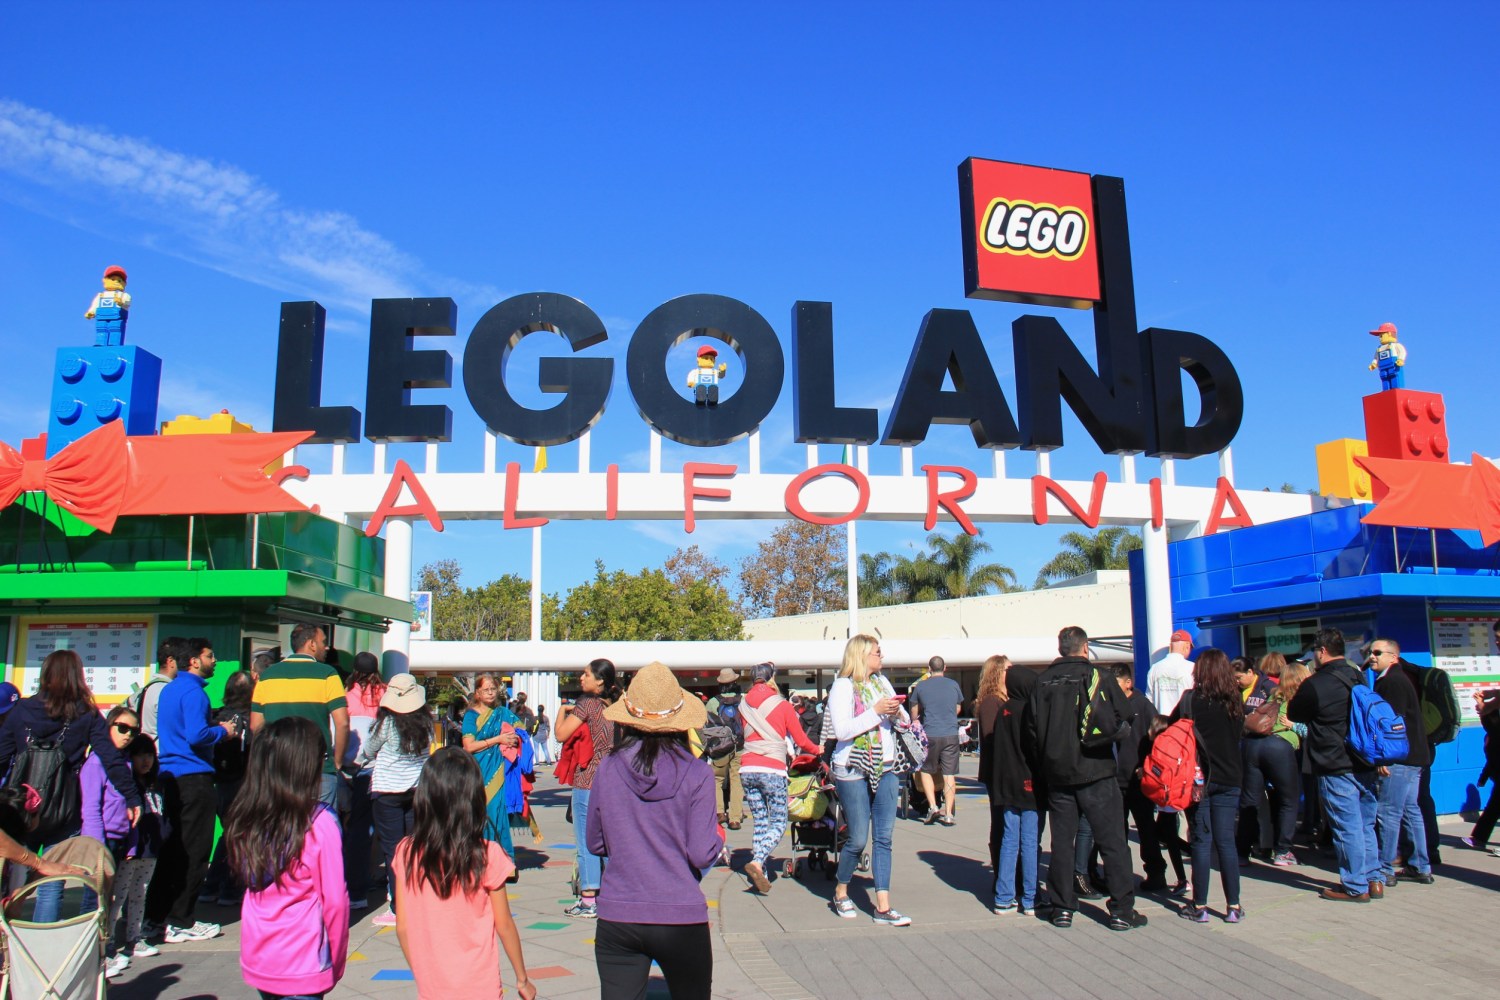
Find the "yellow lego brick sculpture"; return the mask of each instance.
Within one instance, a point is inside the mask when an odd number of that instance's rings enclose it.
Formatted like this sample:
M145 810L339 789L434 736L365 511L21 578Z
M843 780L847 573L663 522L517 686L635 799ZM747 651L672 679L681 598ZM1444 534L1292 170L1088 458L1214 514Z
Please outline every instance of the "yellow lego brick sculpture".
M1372 486L1370 474L1355 464L1355 457L1368 457L1367 441L1344 438L1316 445L1316 462L1319 479L1319 491L1321 495L1345 498L1363 502L1373 502Z

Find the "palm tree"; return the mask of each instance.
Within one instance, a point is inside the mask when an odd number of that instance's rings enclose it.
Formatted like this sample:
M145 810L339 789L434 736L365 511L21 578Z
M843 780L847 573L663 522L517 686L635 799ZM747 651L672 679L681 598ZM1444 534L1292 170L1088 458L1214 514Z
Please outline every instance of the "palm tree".
M934 532L926 539L932 550L931 560L938 566L942 594L950 598L962 598L986 593L993 589L1002 593L1012 590L1017 578L1013 568L997 563L978 563L978 557L992 550L990 544L974 536L962 532L950 537Z
M896 603L896 594L897 586L892 574L893 570L892 557L888 552L859 553L858 599L861 607L877 607Z
M1097 570L1120 570L1128 568L1127 552L1141 548L1142 543L1139 535L1127 527L1115 526L1100 529L1091 535L1076 531L1066 532L1059 540L1066 547L1039 570L1035 586L1040 589L1052 581L1067 579Z

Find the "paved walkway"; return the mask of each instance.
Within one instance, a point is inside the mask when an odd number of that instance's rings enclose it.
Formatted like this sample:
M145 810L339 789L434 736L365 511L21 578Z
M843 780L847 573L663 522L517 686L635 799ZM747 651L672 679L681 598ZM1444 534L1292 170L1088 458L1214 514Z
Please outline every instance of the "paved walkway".
M1445 863L1435 886L1402 885L1368 906L1317 900L1314 889L1330 880L1331 858L1311 856L1305 866L1281 870L1258 864L1244 873L1242 896L1249 917L1241 925L1190 925L1175 917L1171 899L1145 897L1138 904L1152 924L1132 933L1112 933L1103 926L1103 902L1085 902L1072 929L1063 932L1032 918L997 918L988 911L987 810L983 789L966 779L961 790L958 825L952 829L897 820L893 903L915 921L908 929L877 928L864 915L871 909L867 882L857 877L850 893L863 911L859 920L837 920L825 906L833 885L818 872L799 880L778 878L767 898L749 892L741 877L718 868L704 882L715 933L715 997L746 1000L996 997L1064 1000L1331 998L1495 997L1500 969L1494 938L1500 915L1500 859L1457 846L1468 825L1456 820L1443 824ZM511 894L529 965L545 999L597 997L590 924L561 917L574 853L572 831L564 821L565 793L545 777L536 799L545 845L521 853L522 880ZM161 957L138 962L110 987L114 1000L254 997L239 977L237 913L207 905L199 918L224 921L226 935L209 943L164 947ZM329 999L415 996L393 929L371 927L374 907L356 916L347 975ZM737 869L749 855L750 827L731 833ZM1222 893L1215 883L1209 906L1222 913ZM659 978L653 978L651 998L669 996Z

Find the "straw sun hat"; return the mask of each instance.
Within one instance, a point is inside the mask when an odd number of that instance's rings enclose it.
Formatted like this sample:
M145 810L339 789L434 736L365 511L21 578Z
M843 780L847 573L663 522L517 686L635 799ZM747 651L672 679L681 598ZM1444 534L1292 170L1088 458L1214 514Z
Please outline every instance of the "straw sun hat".
M683 690L668 667L659 662L652 662L637 672L624 695L604 710L604 717L616 723L649 732L682 732L703 727L707 720L706 708L700 700Z

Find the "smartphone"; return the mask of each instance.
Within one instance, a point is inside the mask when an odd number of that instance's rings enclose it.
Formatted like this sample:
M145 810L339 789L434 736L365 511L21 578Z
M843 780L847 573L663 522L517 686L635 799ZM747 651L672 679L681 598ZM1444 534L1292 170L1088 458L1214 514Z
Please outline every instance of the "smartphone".
M907 699L907 695L893 695L892 698L899 703L904 703Z

